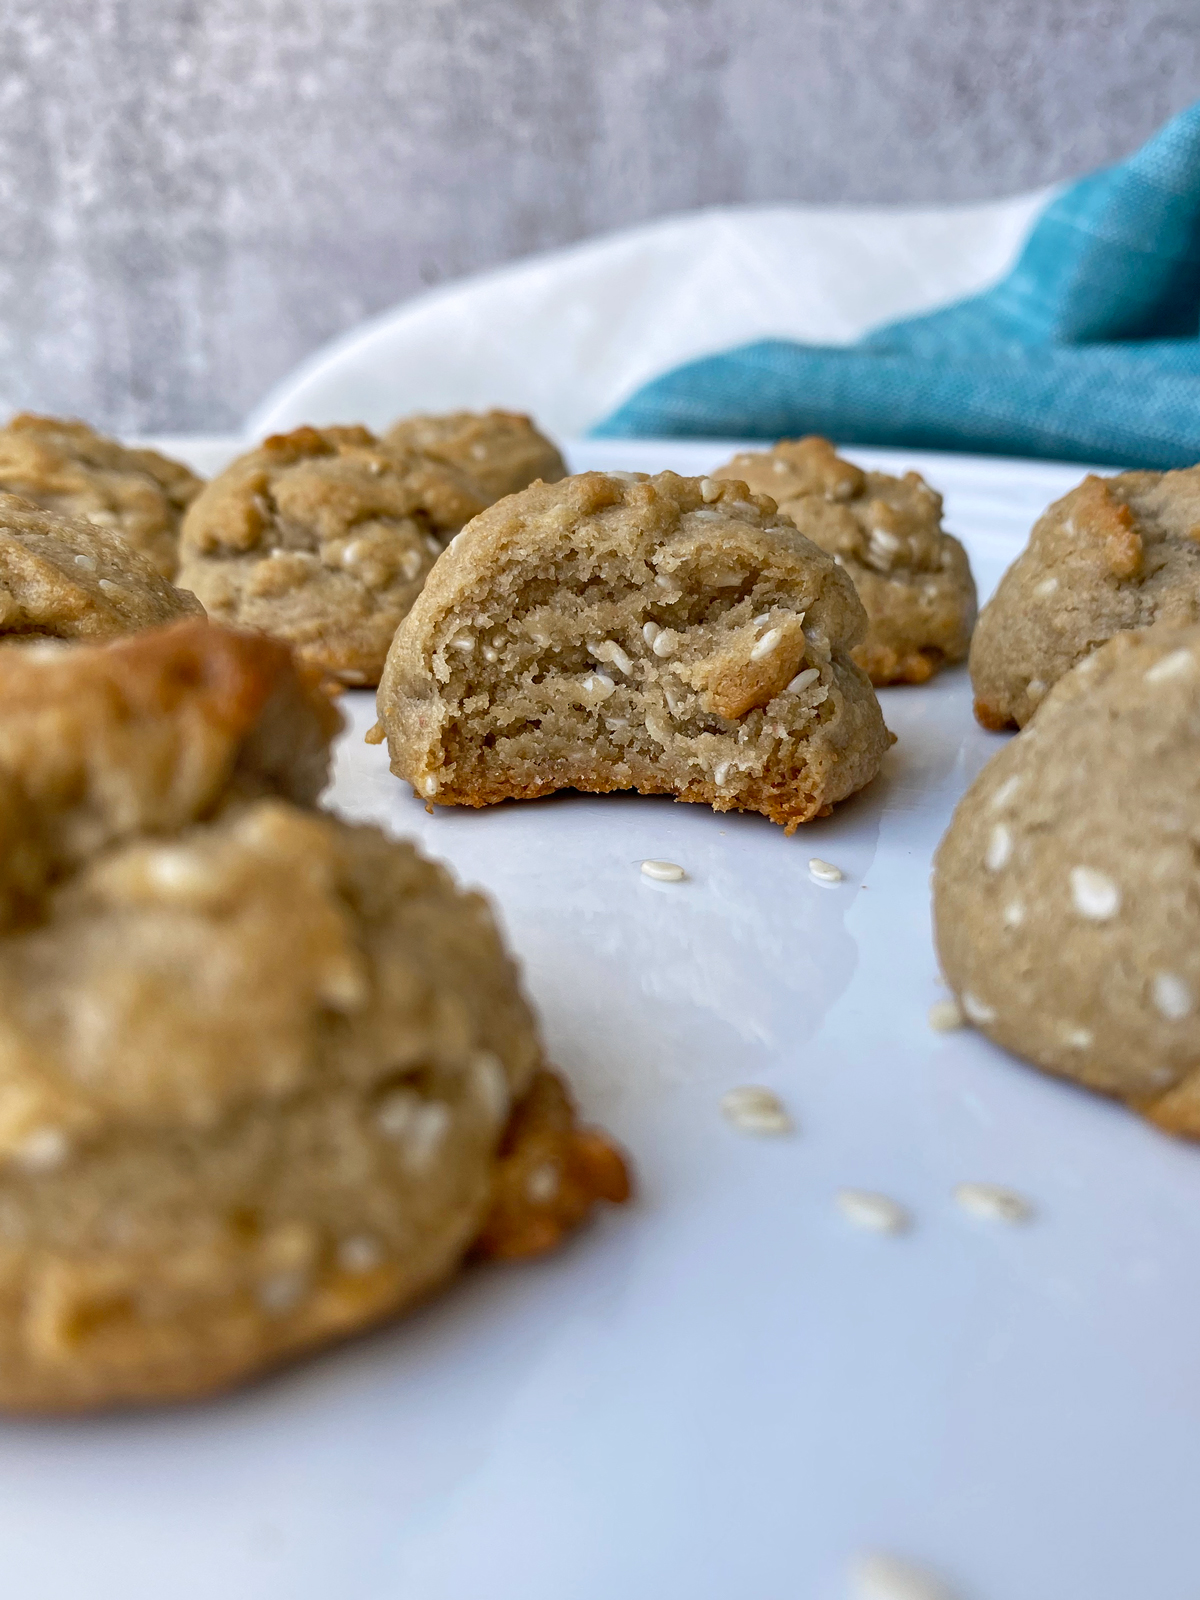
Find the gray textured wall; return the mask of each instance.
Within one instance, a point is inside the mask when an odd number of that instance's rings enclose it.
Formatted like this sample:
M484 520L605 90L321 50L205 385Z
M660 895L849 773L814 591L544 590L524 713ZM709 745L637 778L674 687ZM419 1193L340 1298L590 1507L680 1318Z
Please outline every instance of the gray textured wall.
M528 252L671 211L717 201L960 199L1002 194L1072 174L1125 153L1200 92L1200 7L1188 0L494 0L0 0L0 396L14 404L80 414L119 430L215 429L235 423L269 385L325 338L426 285Z

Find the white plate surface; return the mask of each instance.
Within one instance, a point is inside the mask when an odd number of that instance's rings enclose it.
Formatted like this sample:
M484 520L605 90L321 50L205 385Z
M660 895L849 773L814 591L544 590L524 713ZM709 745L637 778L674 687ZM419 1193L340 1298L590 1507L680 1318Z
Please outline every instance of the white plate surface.
M960 793L999 743L973 725L966 673L881 697L899 743L869 791L788 840L768 822L650 799L569 797L430 817L360 736L374 716L368 695L347 697L355 726L340 750L333 804L410 837L495 897L551 1046L589 1113L621 1137L636 1161L640 1196L541 1264L470 1271L440 1299L394 1327L214 1405L113 1419L0 1426L0 1541L7 1594L44 1600L566 1600L840 1600L855 1552L889 1550L942 1573L966 1600L1196 1600L1200 1563L1192 1519L1199 1474L1200 1151L1164 1138L1121 1109L1037 1075L969 1032L934 1034L925 1015L939 994L927 914L930 855ZM1077 468L857 450L859 460L919 465L946 492L948 525L966 539L985 595L1023 541L1034 513L1079 477ZM799 1123L793 1138L760 1140L735 1133L718 1114L722 1092L747 1081L773 1086ZM840 1186L880 1189L912 1208L917 1225L901 1239L854 1232L833 1206ZM1035 1201L1037 1220L1021 1229L971 1220L949 1197L962 1179L1003 1181ZM711 467L727 447L606 443L578 447L576 465ZM637 870L645 856L683 863L684 884L651 884ZM818 887L806 870L814 854L845 869L841 887Z

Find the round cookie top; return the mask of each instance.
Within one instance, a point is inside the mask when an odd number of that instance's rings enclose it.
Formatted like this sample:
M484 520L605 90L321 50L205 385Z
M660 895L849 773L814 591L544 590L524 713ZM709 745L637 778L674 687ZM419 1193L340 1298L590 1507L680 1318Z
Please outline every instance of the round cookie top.
M850 580L830 558L745 484L657 475L594 472L528 488L476 517L440 560L394 641L380 689L379 706L395 770L429 799L475 805L567 787L603 792L624 787L764 812L790 829L873 778L889 741L875 696L846 653L864 633L865 615Z
M714 476L743 480L757 493L770 495L803 533L830 553L851 575L867 610L870 628L855 657L877 684L927 681L942 663L965 658L975 617L975 588L963 546L941 528L942 497L915 471L901 477L861 469L838 455L830 441L818 436L780 441L770 451L739 453Z
M978 718L986 728L1024 726L1054 683L1099 645L1119 632L1163 622L1179 625L1200 621L1200 466L1166 473L1139 471L1103 478L1092 475L1047 510L1034 525L1027 547L1008 570L981 615L969 656Z
M413 450L463 470L478 487L487 504L523 489L539 478L549 484L566 476L566 465L557 447L536 428L530 416L493 409L483 414L465 411L438 415L417 415L397 421L384 436L384 443L393 448Z
M81 422L21 413L0 430L0 488L61 516L79 518L119 533L166 578L175 576L179 527L184 512L204 484L187 466L149 449L132 449L100 434Z
M1120 634L1083 661L1048 694L1032 724L988 763L959 806L934 862L934 904L937 944L944 973L969 1018L994 1039L1046 1069L1131 1102L1166 1127L1200 1135L1200 627L1159 627Z
M364 427L304 428L269 438L213 479L189 509L182 531L180 581L195 590L215 620L256 629L287 641L311 665L350 685L377 683L391 639L447 539L483 506L477 490L457 469L411 452L387 448Z
M11 494L0 494L0 637L38 636L68 640L97 640L159 625L190 615L203 615L203 608L192 593L175 587L120 534L96 524L51 513Z

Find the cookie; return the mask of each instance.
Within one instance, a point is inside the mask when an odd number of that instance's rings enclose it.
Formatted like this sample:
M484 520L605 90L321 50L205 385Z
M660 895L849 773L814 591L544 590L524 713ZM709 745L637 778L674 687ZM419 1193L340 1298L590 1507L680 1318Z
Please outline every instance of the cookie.
M10 494L0 493L0 639L29 636L74 640L98 640L204 613L194 595L173 585L120 534L87 521L62 517Z
M873 690L848 653L865 632L865 616L852 584L833 560L739 482L592 472L510 496L474 519L440 560L392 645L377 701L394 771L430 802L478 806L570 788L593 792L629 789L764 814L792 830L873 779L890 740Z
M128 448L95 432L83 422L19 413L0 432L0 488L61 516L82 519L120 534L167 579L176 572L179 529L183 513L204 484L188 467L152 450Z
M1162 473L1142 470L1105 478L1092 475L1048 509L1033 527L1026 549L1010 567L980 617L969 654L977 720L992 730L1026 725L1050 687L1101 643L1122 631L1163 622L1182 626L1200 620L1200 467Z
M1159 625L1149 630L1119 634L1059 681L1028 728L994 757L962 800L936 856L933 890L937 945L942 969L969 1019L992 1039L1042 1068L1123 1100L1171 1131L1200 1136L1200 627Z
M757 493L770 495L801 532L828 551L851 577L868 614L868 632L852 654L876 686L926 682L944 665L966 658L976 614L976 591L966 552L941 526L942 498L914 471L901 478L879 472L867 472L838 456L827 439L814 436L781 441L770 451L739 454L713 476L744 481Z
M536 481L556 482L566 475L566 464L555 445L540 433L529 416L492 409L485 413L459 412L441 415L417 415L399 420L383 437L388 447L412 450L460 469L473 481L487 505Z
M348 825L311 807L330 717L275 644L196 625L70 654L20 646L1 660L0 718L0 860L26 860L26 897L4 900L0 925L0 1407L44 1412L200 1396L393 1315L449 1277L469 1252L512 1257L547 1249L599 1199L628 1196L624 1161L603 1136L577 1126L566 1090L544 1067L535 1023L485 900L458 890L446 872L373 827ZM96 671L93 705L104 728L75 712L89 661Z
M348 685L375 685L397 625L406 614L444 544L484 504L477 490L457 469L411 452L386 448L365 428L300 429L270 438L216 476L191 505L182 527L180 582L196 592L215 621L265 632L290 644L304 661Z

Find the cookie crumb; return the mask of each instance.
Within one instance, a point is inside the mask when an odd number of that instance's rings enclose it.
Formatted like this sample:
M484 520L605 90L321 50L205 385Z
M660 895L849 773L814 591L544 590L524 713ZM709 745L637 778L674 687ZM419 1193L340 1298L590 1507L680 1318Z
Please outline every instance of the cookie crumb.
M962 1182L955 1186L952 1196L960 1208L981 1219L1016 1224L1029 1221L1033 1215L1033 1207L1023 1196L1001 1185L983 1182Z
M836 1205L847 1221L857 1228L893 1235L906 1231L911 1224L911 1215L904 1206L887 1196L876 1192L857 1189L840 1189L835 1196Z
M827 885L834 885L843 881L844 877L843 871L832 863L814 857L809 860L808 865L809 872L814 881Z
M364 743L371 746L382 744L385 738L385 733L382 724L377 720L364 736Z
M720 1102L722 1113L730 1123L741 1131L756 1134L775 1135L793 1132L793 1121L777 1095L765 1087L753 1085L744 1085L732 1089L723 1096Z
M947 1032L956 1030L962 1027L965 1021L964 1014L957 1000L952 998L938 1001L931 1005L928 1012L928 1020L930 1027L939 1032Z
M676 863L665 860L649 859L642 862L640 868L642 875L656 882L680 882L687 876L684 869Z

